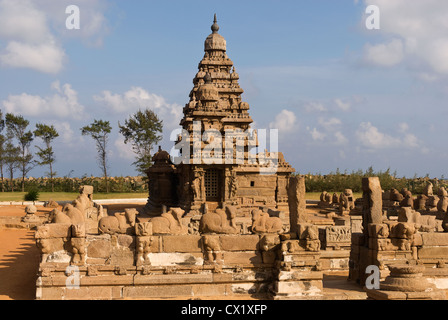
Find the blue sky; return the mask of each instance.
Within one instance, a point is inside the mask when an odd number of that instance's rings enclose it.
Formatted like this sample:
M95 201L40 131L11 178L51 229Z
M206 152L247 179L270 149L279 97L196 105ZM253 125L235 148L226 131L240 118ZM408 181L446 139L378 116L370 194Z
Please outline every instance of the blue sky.
M55 125L61 136L54 142L57 160L55 167L59 176L66 176L72 170L71 176L100 175L94 144L90 138L81 136L79 128L97 119L109 120L114 128L109 141L109 173L115 176L134 175L133 156L118 133L118 121L122 122L143 105L153 108L164 119L165 131L162 146L168 150L173 146L168 135L177 125L182 116L181 111L188 98L197 66L203 55L203 43L210 31L214 12L218 17L220 32L227 40L227 53L235 64L244 93L243 98L250 106L250 112L257 128L279 128L279 149L299 173L327 173L337 169L348 172L373 166L375 170L385 170L389 168L400 176L446 176L447 151L448 41L447 22L448 4L445 0L406 1L402 0L236 1L214 2L210 1L38 0L0 0L0 110L22 115L31 122L32 129L37 121ZM80 30L67 30L65 7L76 4L80 10ZM368 30L365 25L367 6L374 4L380 11L380 30ZM42 176L47 169L37 167L30 172L29 176Z

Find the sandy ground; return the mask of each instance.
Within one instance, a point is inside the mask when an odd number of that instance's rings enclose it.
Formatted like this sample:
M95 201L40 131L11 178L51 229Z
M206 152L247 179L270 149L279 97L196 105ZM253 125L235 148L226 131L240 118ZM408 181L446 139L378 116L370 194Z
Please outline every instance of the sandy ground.
M31 300L35 299L35 292L38 268L40 257L37 249L35 243L33 230L13 228L2 228L0 225L0 300ZM25 215L25 206L0 206L0 217L13 218L17 217L19 219ZM122 210L125 208L135 207L139 206L134 204L123 204L119 205L105 205L109 213ZM43 215L53 209L37 206L37 215Z
M39 260L39 253L35 245L34 234L34 230L24 229L10 229L0 228L0 300L30 300L35 299L35 289ZM0 217L23 217L25 206L0 206ZM38 207L37 215L43 215L48 209L42 207Z

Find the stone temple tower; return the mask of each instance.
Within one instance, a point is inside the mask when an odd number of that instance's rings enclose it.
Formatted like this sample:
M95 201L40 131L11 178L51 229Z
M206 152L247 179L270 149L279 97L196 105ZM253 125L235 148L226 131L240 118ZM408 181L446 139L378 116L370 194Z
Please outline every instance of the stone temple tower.
M186 212L199 212L205 203L209 210L230 205L239 207L243 213L260 206L287 211L287 185L290 174L295 171L284 159L281 152L268 152L254 153L259 144L257 132L252 130L250 126L253 121L249 113L249 104L242 100L243 89L239 86L239 76L233 63L227 55L226 48L226 40L218 33L219 29L215 13L214 21L211 27L212 32L206 39L204 45L204 55L198 66L198 71L193 80L193 88L189 95L189 101L183 109L184 116L179 123L183 130L175 146L182 145L182 161L175 164L171 162L167 151L159 150L154 156L154 164L148 171L150 195L147 207L153 211L162 205L182 207Z

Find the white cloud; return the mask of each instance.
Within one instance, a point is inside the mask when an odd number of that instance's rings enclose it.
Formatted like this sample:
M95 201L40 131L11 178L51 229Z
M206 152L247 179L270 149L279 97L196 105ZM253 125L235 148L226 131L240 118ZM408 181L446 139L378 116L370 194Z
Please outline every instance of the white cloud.
M52 123L54 126L59 135L59 137L61 140L65 145L69 145L75 142L75 138L73 129L71 127L70 123L64 121L62 122L54 122Z
M117 138L114 142L114 145L116 150L119 157L126 160L135 160L135 154L130 144L126 144L125 145L124 140L121 136L121 138Z
M376 45L366 44L364 48L364 58L366 62L372 64L381 66L390 67L398 64L404 59L403 45L400 39L395 39L387 43L383 43Z
M324 130L320 131L316 128L311 129L308 126L307 129L311 136L314 141L326 141L328 144L341 146L347 144L348 140L340 130L338 130L342 125L342 121L339 119L334 117L329 119L319 118L318 121L318 125Z
M48 34L47 20L44 13L36 8L31 1L25 0L0 0L0 36L3 37L15 39L32 43L38 43L47 40Z
M378 149L383 148L387 148L399 146L400 140L387 135L383 133L379 132L378 128L374 127L370 122L364 122L360 124L359 128L356 133L359 141L363 146L370 148Z
M84 106L78 102L77 92L73 90L70 84L64 84L61 89L59 82L57 81L51 84L51 87L56 93L50 96L44 97L23 93L19 95L9 95L7 99L2 101L2 104L6 112L13 113L18 113L25 116L38 117L44 117L52 119L56 118L65 119L63 118L82 119L84 116Z
M32 44L10 41L5 50L0 56L0 61L3 66L12 67L33 69L41 72L55 74L59 72L62 68L65 57L64 51L59 47L55 45L53 41L36 45Z
M448 34L446 31L448 28L448 2L444 0L436 0L414 1L410 4L408 0L364 0L366 6L372 4L379 7L381 15L381 26L380 30L375 32L385 36L385 40L375 45L366 45L365 58L374 63L385 66L392 66L405 61L414 69L419 73L448 75Z
M131 89L122 94L116 94L106 90L101 93L101 95L96 95L92 98L103 105L114 113L118 114L129 115L140 109L152 109L163 121L165 129L172 129L178 126L179 122L182 117L182 107L177 104L171 104L167 102L164 97L151 93L140 87L131 87Z
M59 0L56 2L53 0L34 0L39 3L40 8L45 11L50 20L54 30L54 33L64 39L79 39L85 44L92 46L102 46L104 37L109 33L110 29L108 22L104 14L108 7L107 0L78 0L75 2L71 0ZM73 4L78 5L80 12L80 28L76 30L70 30L66 28L66 20L69 15L65 13L66 7Z
M381 132L374 126L369 122L362 122L356 132L358 140L362 146L371 149L379 149L402 148L417 148L420 146L420 142L415 135L410 133L406 133L401 137L395 137ZM409 128L402 125L401 129L407 129Z
M62 70L67 60L67 56L61 42L61 38L79 38L91 44L98 46L102 44L102 38L108 31L104 14L105 6L105 0L80 0L76 2L80 9L80 13L82 24L80 30L68 30L64 24L68 16L65 12L65 7L73 3L68 0L53 1L47 0L0 0L0 40L4 40L4 46L0 46L0 64L4 67L32 69L43 73L56 74Z
M311 101L312 102L309 102L304 105L305 111L309 113L314 112L323 112L327 111L327 109L323 104L319 102L315 102Z
M336 105L340 110L345 111L349 111L351 108L351 103L347 101L344 101L338 98L337 97L334 101Z
M349 141L348 140L343 134L342 132L338 131L334 133L335 140L335 144L338 145L344 145L348 144Z
M307 129L310 133L313 140L316 141L323 141L325 139L326 135L325 133L320 132L315 128L314 127L311 131L308 126Z
M398 130L400 133L404 133L408 131L409 129L409 125L406 123L399 123L398 126Z
M41 72L54 74L59 72L63 68L63 63L66 57L64 51L58 43L49 29L46 13L37 8L33 2L28 0L0 0L0 39L5 39L7 43L6 47L0 50L0 62L3 66L17 68L30 68Z
M274 121L270 123L269 127L272 129L278 129L280 133L281 132L289 132L294 131L297 127L296 122L296 118L295 114L291 111L284 109L276 116Z
M319 125L320 125L328 131L332 131L336 128L340 126L342 123L340 119L336 118L331 118L327 120L323 118L319 118L318 121Z
M403 144L408 147L411 148L416 148L420 146L420 143L416 136L413 134L408 133L408 134L405 135L403 139Z

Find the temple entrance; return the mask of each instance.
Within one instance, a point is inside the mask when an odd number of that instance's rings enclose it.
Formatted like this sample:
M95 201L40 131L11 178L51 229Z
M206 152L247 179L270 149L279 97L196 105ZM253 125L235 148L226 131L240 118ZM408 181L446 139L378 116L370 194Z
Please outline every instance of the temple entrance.
M221 200L221 187L220 189L221 182L220 184L221 178L221 171L217 169L206 169L204 179L205 189L206 201L209 202L217 202Z

